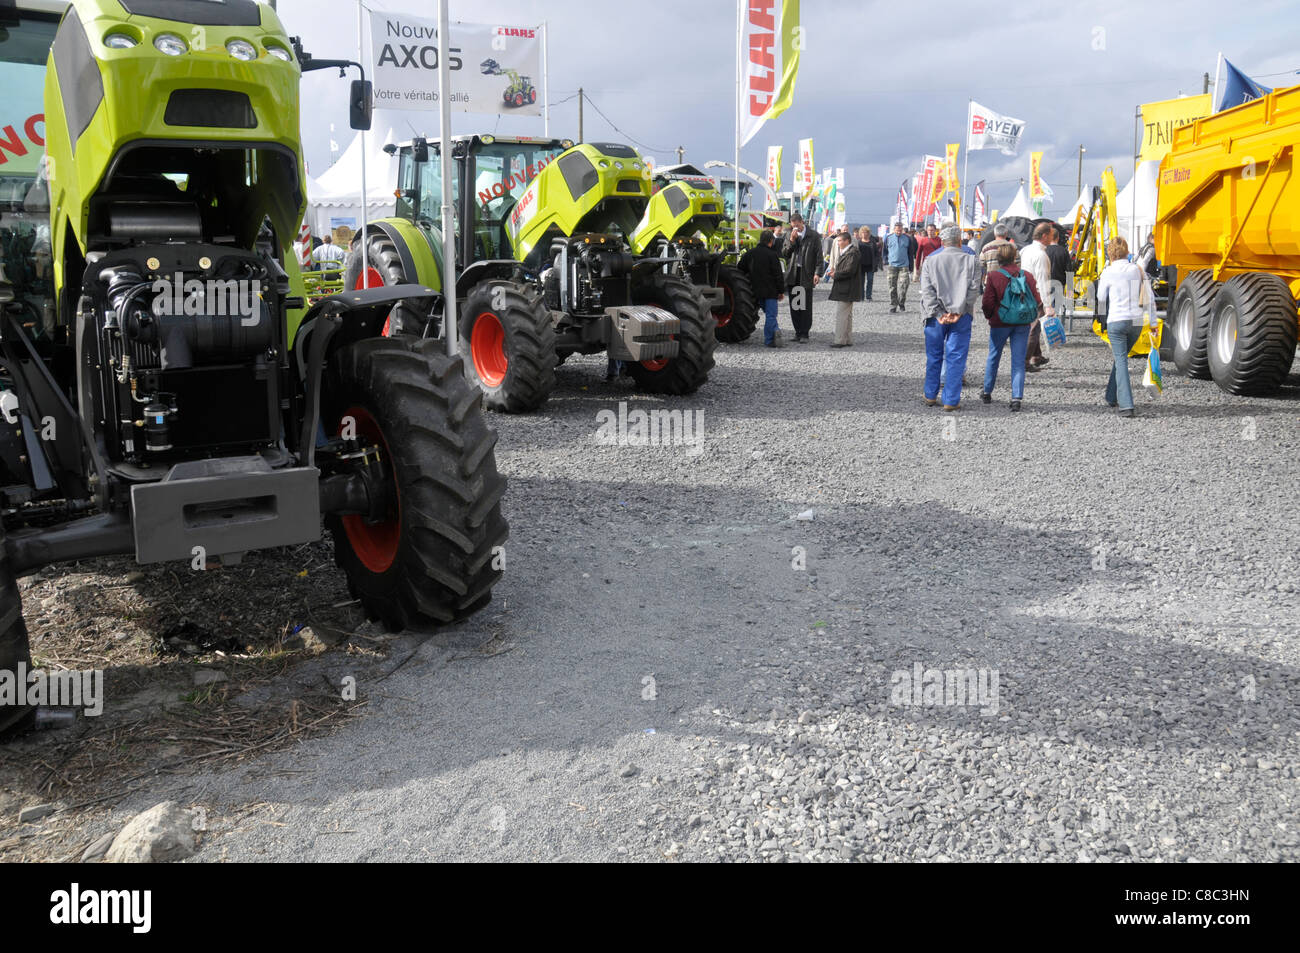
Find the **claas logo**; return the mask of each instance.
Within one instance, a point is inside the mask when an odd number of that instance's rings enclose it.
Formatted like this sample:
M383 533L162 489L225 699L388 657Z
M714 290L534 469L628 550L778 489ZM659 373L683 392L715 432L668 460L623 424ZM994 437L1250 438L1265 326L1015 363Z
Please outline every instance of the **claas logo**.
M536 30L531 28L496 27L496 35L526 38L530 39L535 38Z
M972 127L971 132L975 135L981 135L985 133L986 127L986 121L984 117L977 115L975 115L972 120Z

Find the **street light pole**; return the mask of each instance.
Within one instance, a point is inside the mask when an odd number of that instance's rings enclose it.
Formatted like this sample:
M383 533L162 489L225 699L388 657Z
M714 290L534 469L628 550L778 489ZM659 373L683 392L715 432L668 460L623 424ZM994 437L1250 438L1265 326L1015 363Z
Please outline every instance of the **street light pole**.
M1079 147L1078 168L1077 184L1076 189L1076 195L1082 192L1082 168L1083 156L1086 151L1085 147L1081 144Z

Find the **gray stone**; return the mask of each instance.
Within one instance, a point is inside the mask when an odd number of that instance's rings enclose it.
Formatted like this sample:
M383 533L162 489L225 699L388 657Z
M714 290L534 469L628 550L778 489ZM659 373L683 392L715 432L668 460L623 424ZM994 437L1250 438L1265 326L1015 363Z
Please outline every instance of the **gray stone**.
M198 847L198 839L194 827L193 812L182 808L174 801L165 801L139 814L128 823L113 841L107 852L106 859L112 863L155 863L182 860L192 855Z

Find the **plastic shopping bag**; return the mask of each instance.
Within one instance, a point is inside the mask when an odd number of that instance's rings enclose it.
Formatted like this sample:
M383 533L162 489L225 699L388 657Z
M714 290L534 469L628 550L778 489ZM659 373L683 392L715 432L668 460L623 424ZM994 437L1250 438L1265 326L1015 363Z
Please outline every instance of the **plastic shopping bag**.
M1162 393L1163 385L1159 352L1159 346L1160 328L1152 328L1150 334L1150 349L1147 356L1147 364L1143 376L1142 385L1150 392L1153 388L1156 393Z
M1066 335L1063 323L1059 316L1044 316L1041 320L1042 331L1051 347L1063 347L1066 343Z

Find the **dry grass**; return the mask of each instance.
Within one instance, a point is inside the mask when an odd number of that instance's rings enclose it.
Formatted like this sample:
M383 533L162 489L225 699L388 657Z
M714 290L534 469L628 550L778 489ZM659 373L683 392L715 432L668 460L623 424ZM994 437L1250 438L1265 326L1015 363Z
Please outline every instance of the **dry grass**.
M73 728L37 733L0 748L0 860L77 859L85 845L80 830L98 813L108 810L151 776L247 761L334 729L364 709L365 698L346 699L318 668L303 668L307 660L346 657L360 668L384 657L387 637L370 632L358 605L348 598L344 576L334 567L328 542L249 555L242 565L200 572L168 566L141 568L128 559L101 559L43 572L20 583L34 662L50 670L103 669L106 710L100 718L79 718ZM162 637L185 625L188 636L226 645L228 650L189 655L163 650ZM18 810L35 803L56 803L60 811L32 824L16 825ZM196 688L194 675L198 669L219 670L226 680ZM303 645L300 625L315 633Z

